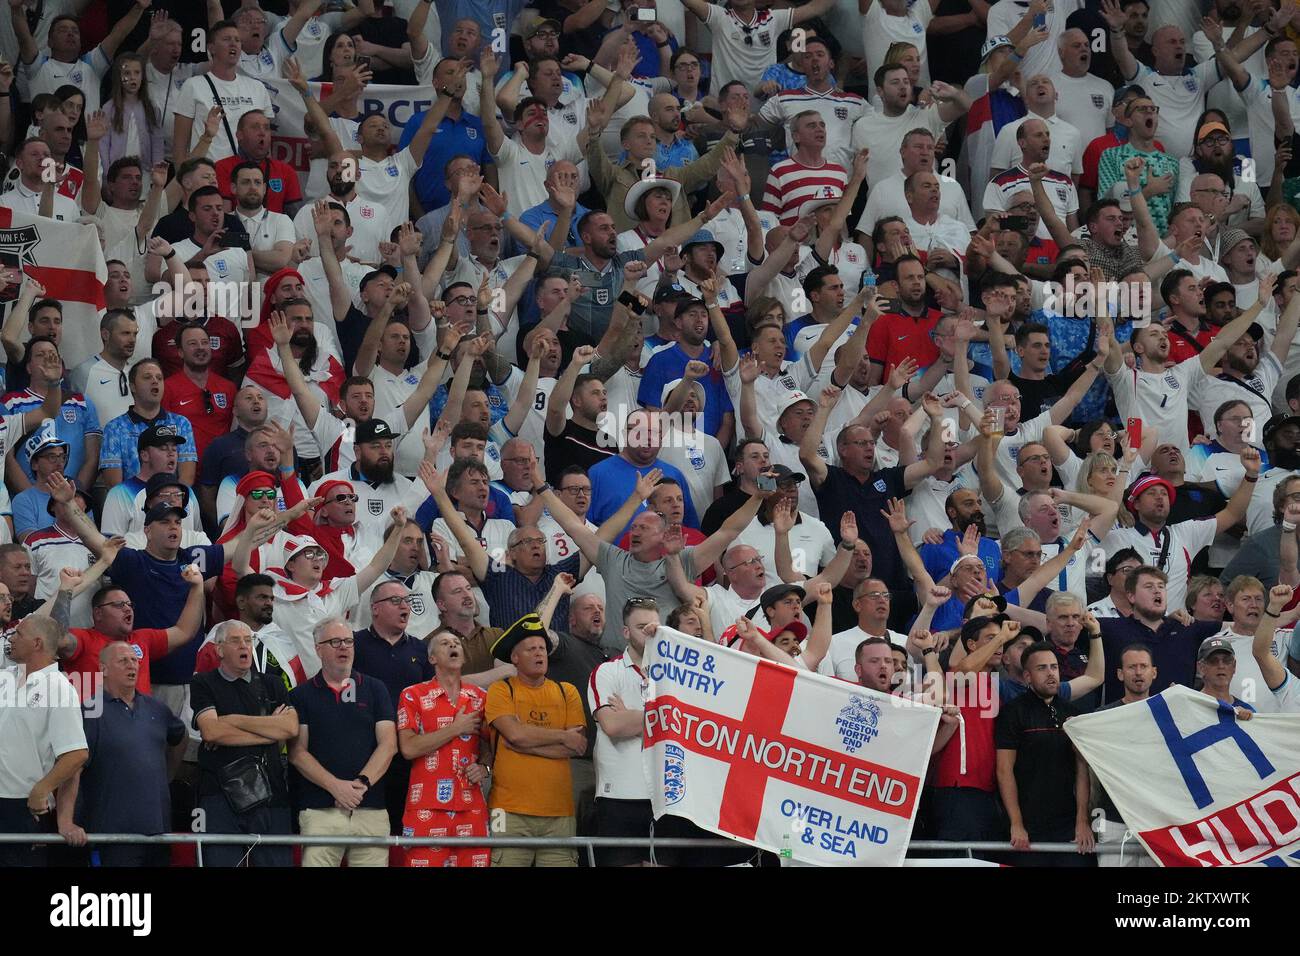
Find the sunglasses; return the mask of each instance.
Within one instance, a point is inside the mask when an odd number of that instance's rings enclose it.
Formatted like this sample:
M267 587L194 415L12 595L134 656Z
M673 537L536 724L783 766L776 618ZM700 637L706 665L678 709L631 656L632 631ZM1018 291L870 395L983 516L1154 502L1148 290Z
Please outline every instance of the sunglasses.
M345 494L341 493L334 496L330 501L337 503L341 503L348 502L355 503L359 500L359 496L355 494Z
M255 500L272 500L276 498L278 492L273 488L259 488L249 491L248 498Z

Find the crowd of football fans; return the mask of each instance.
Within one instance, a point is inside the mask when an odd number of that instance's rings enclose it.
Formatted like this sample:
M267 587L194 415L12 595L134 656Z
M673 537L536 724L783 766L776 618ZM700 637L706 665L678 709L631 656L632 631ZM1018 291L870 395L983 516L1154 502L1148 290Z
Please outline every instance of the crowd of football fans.
M1008 856L1023 865L1092 865L1096 843L1126 846L1101 864L1146 862L1118 810L1061 729L1071 716L1140 702L1176 683L1205 692L1236 719L1300 708L1292 646L1300 518L1300 101L1295 0L772 0L337 0L11 1L0 15L0 145L8 159L3 225L52 219L97 232L106 269L97 329L85 309L85 273L32 262L2 229L0 618L7 631L0 712L0 833L61 833L68 847L0 846L3 863L167 864L168 846L94 843L93 834L198 830L250 838L201 849L203 866L293 865L295 852L252 835L447 837L708 836L706 829L653 811L642 749L646 647L660 627L943 709L914 836L952 842L1073 843L1078 852ZM408 866L576 865L571 846L450 846L395 852ZM603 849L600 865L731 863L755 857L736 849ZM387 865L390 852L377 844L303 849L301 865Z

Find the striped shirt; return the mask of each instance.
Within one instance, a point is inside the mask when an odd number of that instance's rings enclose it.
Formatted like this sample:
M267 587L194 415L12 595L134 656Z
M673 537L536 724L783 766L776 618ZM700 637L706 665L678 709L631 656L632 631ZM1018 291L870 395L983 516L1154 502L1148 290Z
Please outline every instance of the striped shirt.
M816 92L805 86L795 89L786 89L776 94L763 105L760 112L761 118L774 125L779 123L785 126L788 140L792 141L791 123L798 114L811 110L820 114L826 124L827 136L824 154L828 160L848 168L852 162L851 136L854 123L861 117L872 111L872 107L860 96L832 88L825 92Z
M568 573L576 577L579 572L580 555L576 554L557 563L548 563L535 583L512 566L502 565L496 561L490 562L488 573L481 583L482 592L490 609L490 622L493 627L509 628L524 615L533 612L547 595L556 577L562 573ZM568 622L569 595L565 595L557 604L552 620Z
M818 167L804 165L793 158L772 165L764 193L763 210L775 214L784 226L792 226L799 218L802 205L809 200L820 198L838 198L846 187L848 175L844 167L827 161Z

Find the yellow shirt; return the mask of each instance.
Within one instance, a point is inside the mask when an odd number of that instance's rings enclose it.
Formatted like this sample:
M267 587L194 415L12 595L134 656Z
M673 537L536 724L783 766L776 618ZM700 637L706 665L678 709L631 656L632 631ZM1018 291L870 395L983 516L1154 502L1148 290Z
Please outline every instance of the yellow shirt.
M553 758L521 753L510 748L506 741L494 728L493 733L496 749L490 807L522 815L545 817L562 817L575 815L569 759ZM524 725L560 730L586 724L580 696L573 685L548 679L539 687L533 688L515 678L495 682L489 689L486 707L486 720L490 727L499 717L513 715Z

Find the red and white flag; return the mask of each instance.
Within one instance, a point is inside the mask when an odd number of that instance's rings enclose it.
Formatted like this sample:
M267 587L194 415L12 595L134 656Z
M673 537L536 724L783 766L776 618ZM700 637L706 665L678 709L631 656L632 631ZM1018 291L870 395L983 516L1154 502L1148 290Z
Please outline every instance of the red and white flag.
M19 269L38 280L45 288L48 296L62 302L64 311L61 354L67 368L73 368L102 348L99 332L99 314L105 307L103 286L107 279L107 269L97 230L94 226L46 218L0 207L0 266ZM15 298L20 290L14 286L6 298Z
M767 661L661 627L646 649L644 667L650 685L645 710L645 764L655 816L681 815L707 830L814 865L901 865L909 843L940 711L842 681Z
M1063 727L1107 791L1127 825L1157 862L1164 866L1300 865L1300 714L1264 713L1243 721L1230 708L1207 695L1176 684L1150 699L1070 719Z

